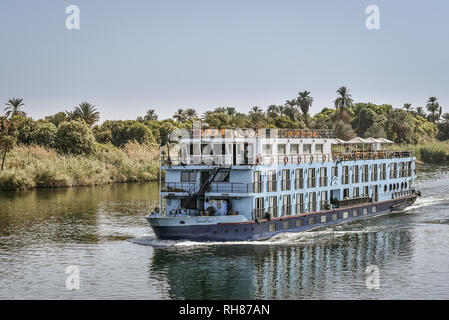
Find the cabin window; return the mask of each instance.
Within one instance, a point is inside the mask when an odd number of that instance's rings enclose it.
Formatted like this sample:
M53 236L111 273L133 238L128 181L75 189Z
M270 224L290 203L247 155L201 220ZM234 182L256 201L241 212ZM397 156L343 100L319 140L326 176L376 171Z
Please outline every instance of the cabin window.
M304 194L296 194L296 214L300 214L305 212L304 198Z
M260 198L255 198L255 217L259 219L263 219L265 215L264 206L264 198L262 197L258 197Z
M284 144L278 144L277 149L279 155L283 155L286 154L286 145Z
M317 210L317 205L316 196L316 192L310 192L309 195L309 208L310 212L318 211Z
M368 212L367 208L364 208L363 211L363 215L366 215Z
M255 171L254 174L254 193L258 193L262 192L262 176L260 171Z
M321 219L321 223L326 223L327 218L326 215L323 215L319 218Z
M348 218L349 214L348 212L343 212L343 219L344 219Z
M376 206L372 207L372 213L376 213L377 212L377 208L375 207Z
M297 221L296 219L296 227L300 227L303 226L303 222L302 219L298 219Z
M373 164L372 167L372 176L371 180L373 181L377 181L378 179L378 168L377 164Z
M312 153L311 152L311 144L304 144L303 147L303 153L308 154Z
M407 162L407 176L410 177L412 176L412 162L410 161L411 162Z
M295 189L303 189L304 187L304 174L303 169L296 169L295 176Z
M321 167L320 170L320 187L324 187L327 186L327 168L325 167Z
M343 190L343 197L345 198L349 198L349 188L347 188Z
M181 182L196 182L197 173L193 171L182 171L181 174Z
M386 177L387 167L385 163L384 163L382 164L381 165L381 180L386 180Z
M321 191L321 197L320 210L324 210L328 209L328 191Z
M316 187L316 175L315 168L309 168L308 173L308 188L312 188Z
M277 190L277 180L276 171L274 170L270 170L267 174L267 186L268 192L276 192Z
M283 224L283 229L289 229L290 227L290 222L288 221L284 221Z
M290 170L288 169L283 169L282 172L282 182L281 180L282 187L282 191L290 190L291 181L290 178Z
M337 213L333 213L332 216L332 220L335 221L339 218L338 217Z
M357 217L358 216L358 212L357 209L353 209L353 217Z
M362 182L368 182L368 175L369 169L368 165L363 165L362 168Z
M270 155L272 154L272 144L263 144L262 149L263 154Z
M284 195L283 198L283 214L284 216L288 216L291 215L291 196L289 195Z
M318 154L322 154L323 152L323 144L316 144L315 147L315 153Z
M338 177L338 168L337 166L333 166L331 172L332 178L337 177Z
M271 196L267 199L269 200L269 204L268 211L271 217L278 217L277 196Z
M349 184L349 166L343 166L342 169L342 184Z
M364 186L363 189L363 196L368 197L369 195L369 190L368 186Z
M299 145L297 144L291 144L290 147L290 154L298 154L299 152Z
M276 225L274 223L270 223L272 224L269 224L269 231L272 232L276 231Z
M355 198L360 196L359 192L359 188L358 187L354 187L356 188L353 188L353 197Z
M353 178L352 176L353 183L359 183L359 167L358 165L354 165L353 168Z
M308 225L312 225L315 224L315 218L313 217L309 217L308 223L310 224Z

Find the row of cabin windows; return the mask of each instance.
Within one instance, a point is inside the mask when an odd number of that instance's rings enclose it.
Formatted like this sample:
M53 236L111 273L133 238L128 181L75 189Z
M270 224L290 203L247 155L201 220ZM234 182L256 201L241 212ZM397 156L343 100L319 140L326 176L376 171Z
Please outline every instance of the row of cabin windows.
M350 176L349 171L349 166L342 166L342 184L356 183L363 182L369 182L369 166L368 164L360 166L354 165L352 169L352 177ZM399 163L391 163L390 179L398 178L411 177L412 175L412 162L403 162ZM383 163L384 164L371 164L371 181L386 180L387 178L387 164ZM332 167L332 177L338 177L338 167Z
M308 202L305 202L305 193L299 193L295 195L295 203L293 204L291 195L275 196L268 196L268 207L265 207L265 197L260 197L255 199L255 218L265 218L265 213L269 213L271 217L278 217L317 211L318 209L317 192L310 192L308 195ZM321 197L320 208L324 209L328 203L328 191L323 191L320 193ZM278 200L280 203L282 199L282 204L278 204Z
M262 147L262 153L266 155L271 155L274 153L273 150L273 144L263 144ZM277 144L277 154L282 155L288 154L287 153L287 145L285 144ZM289 154L300 154L300 145L298 144L290 144L290 147ZM302 153L305 154L312 154L312 144L303 144L302 147ZM323 152L323 144L315 144L314 147L314 154L322 154Z
M284 230L296 227L296 228L301 227L307 225L312 225L320 223L324 223L332 221L336 221L340 219L347 219L353 217L357 217L363 215L368 215L368 208L360 209L354 209L342 212L342 213L325 214L301 218L294 221L282 221L282 229ZM274 232L278 229L276 223L269 223L268 228L269 232ZM377 208L372 206L371 211L372 214L377 213ZM352 211L352 217L350 214Z
M284 169L280 172L281 184L281 191L286 191L291 190L292 184L292 177L294 173L295 177L294 182L294 189L303 189L305 185L309 188L317 187L317 181L316 172L315 168L304 169L300 168L293 171L289 169ZM277 179L276 170L271 170L267 172L267 192L277 192ZM320 170L320 175L319 186L324 187L328 185L327 168L323 167L318 170ZM261 175L259 171L256 171L254 175L254 181L261 181ZM306 170L308 170L308 178L306 182L304 179L304 175Z

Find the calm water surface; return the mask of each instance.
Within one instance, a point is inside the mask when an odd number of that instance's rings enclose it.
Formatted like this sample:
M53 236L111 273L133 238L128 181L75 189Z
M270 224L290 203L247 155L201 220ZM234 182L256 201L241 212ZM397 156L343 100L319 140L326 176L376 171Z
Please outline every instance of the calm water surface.
M94 188L45 189L16 193L0 193L0 299L279 299L449 299L449 167L421 166L419 170L419 186L424 196L413 206L402 212L305 233L281 235L269 241L228 244L211 243L203 244L185 241L160 241L155 238L144 217L157 201L159 187L155 183L134 184L118 184ZM67 291L65 268L70 265L78 265L80 272L80 290ZM366 267L376 265L380 271L380 289L372 290L366 288Z

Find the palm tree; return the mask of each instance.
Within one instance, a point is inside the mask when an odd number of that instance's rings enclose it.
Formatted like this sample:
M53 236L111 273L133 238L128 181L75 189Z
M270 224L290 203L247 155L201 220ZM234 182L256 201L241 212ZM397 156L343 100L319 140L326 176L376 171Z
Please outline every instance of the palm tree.
M348 92L348 90L344 85L337 90L337 92L339 95L335 101L334 102L336 110L337 108L338 114L338 118L343 120L343 116L346 110L353 105L353 100Z
M156 114L154 109L149 109L144 117L144 119L145 121L158 120L158 115Z
M426 117L426 115L424 111L423 107L419 106L417 108L416 106L416 111L419 116Z
M216 107L214 110L215 113L226 113L227 111L226 107Z
M176 121L181 122L182 122L186 121L187 117L185 111L183 109L179 108L178 108L177 112L173 115L173 117Z
M189 108L185 110L185 115L187 119L199 118L198 117L198 115L196 110L192 108Z
M306 125L306 127L309 127L309 120L308 113L313 102L313 98L310 96L310 92L306 90L298 93L297 104L301 110L304 116L304 121Z
M413 109L411 104L409 103L405 103L403 106L404 109L408 112Z
M231 116L235 116L237 112L235 108L233 107L227 107L226 109L226 113Z
M250 116L258 114L263 114L263 110L258 106L253 106L249 112L249 114Z
M266 112L268 117L272 117L274 118L279 116L280 114L280 110L278 106L276 105L269 105Z
M13 98L8 100L8 102L4 105L8 106L4 109L5 112L5 116L8 117L21 116L26 117L26 113L23 111L19 109L23 106L24 106L23 99L19 98Z
M77 118L79 118L83 120L91 127L94 123L98 122L100 118L100 114L95 107L95 106L87 102L82 102L79 106L75 108L74 113L75 113Z
M437 122L439 120L440 114L438 114L440 110L440 106L438 102L436 97L430 97L427 102L426 107L426 109L430 112L429 119L429 120L433 122Z

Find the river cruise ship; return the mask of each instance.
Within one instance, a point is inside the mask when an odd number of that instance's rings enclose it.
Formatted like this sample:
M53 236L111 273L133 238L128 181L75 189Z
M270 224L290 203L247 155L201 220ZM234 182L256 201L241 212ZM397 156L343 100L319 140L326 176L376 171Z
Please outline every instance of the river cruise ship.
M357 138L347 141L336 139L332 130L281 129L259 129L255 130L209 129L196 128L173 134L171 140L176 142L166 154L161 156L161 170L165 171L165 180L161 186L159 207L146 217L156 236L161 239L204 241L238 241L267 239L282 232L300 232L320 227L362 219L394 211L400 211L414 203L419 193L414 187L415 171L415 157L412 151L386 150L385 145L392 142L385 139Z

